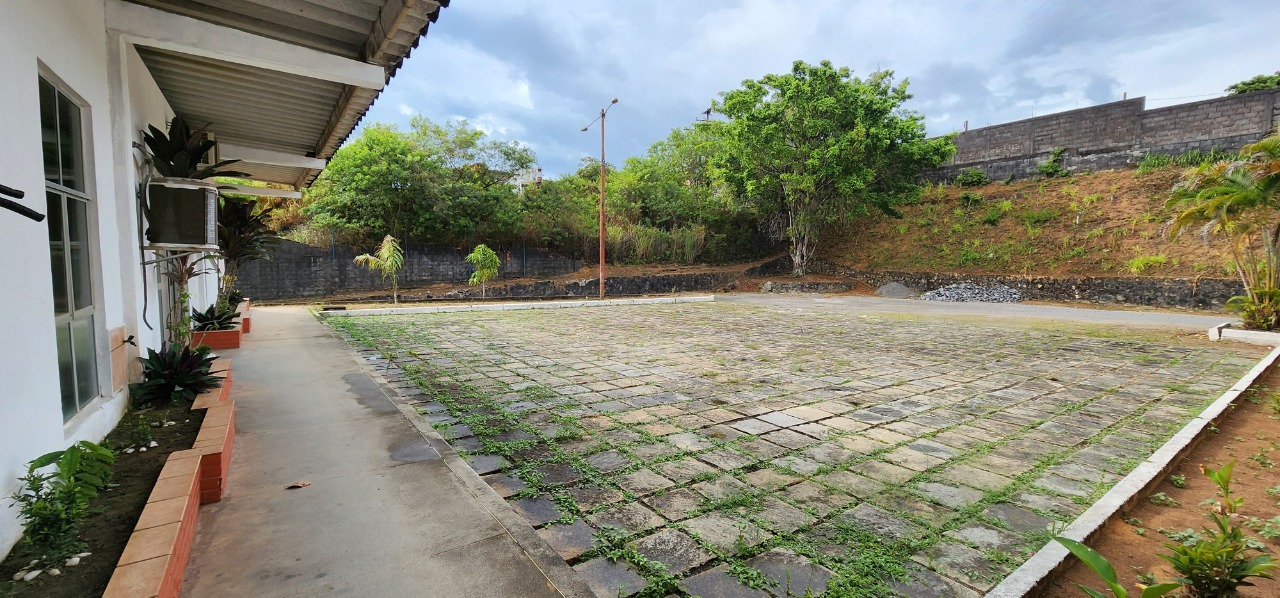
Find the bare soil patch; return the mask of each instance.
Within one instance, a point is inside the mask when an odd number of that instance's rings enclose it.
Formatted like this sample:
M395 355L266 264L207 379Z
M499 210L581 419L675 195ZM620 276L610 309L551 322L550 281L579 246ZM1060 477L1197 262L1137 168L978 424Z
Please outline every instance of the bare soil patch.
M204 417L204 410L192 411L189 403L176 403L165 408L127 414L102 443L118 452L113 471L113 487L102 493L93 501L90 514L82 524L81 537L92 553L77 566L61 568L62 574L56 577L43 574L31 582L11 582L11 576L39 556L19 542L0 566L0 596L19 598L35 597L101 596L107 585L169 454L192 447ZM175 421L176 425L150 428L158 446L142 452L122 453L124 449L135 445L132 432L140 414L150 422Z
M1280 515L1280 497L1267 492L1280 482L1280 474L1271 460L1280 458L1280 417L1269 401L1280 389L1280 372L1272 370L1252 394L1245 395L1220 424L1218 433L1209 435L1170 474L1185 477L1185 487L1178 487L1167 477L1156 490L1177 501L1182 506L1162 506L1145 499L1134 508L1113 518L1089 544L1111 562L1125 585L1131 588L1137 581L1137 575L1149 573L1162 581L1177 577L1170 565L1155 555L1170 553L1164 545L1176 542L1167 535L1201 530L1213 525L1207 514L1209 508L1198 503L1215 497L1216 487L1198 471L1201 465L1216 469L1233 459L1236 463L1232 484L1233 494L1245 500L1240 512L1244 521L1254 517L1263 523ZM1075 597L1084 595L1075 585L1079 583L1101 590L1103 585L1087 567L1077 562L1050 584L1045 597ZM1239 596L1263 598L1280 596L1280 581L1252 578L1256 586L1241 588ZM1273 554L1280 547L1280 540L1262 538L1255 530L1248 535L1259 538Z

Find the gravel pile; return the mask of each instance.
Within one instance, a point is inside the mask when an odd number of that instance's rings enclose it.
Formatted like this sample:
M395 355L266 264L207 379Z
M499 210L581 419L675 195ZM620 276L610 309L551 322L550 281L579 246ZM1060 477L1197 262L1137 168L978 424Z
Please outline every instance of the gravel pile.
M984 286L968 282L964 282L947 286L922 294L919 298L923 300L959 302L987 302L996 303L1019 302L1023 299L1021 294L1015 289L999 284Z

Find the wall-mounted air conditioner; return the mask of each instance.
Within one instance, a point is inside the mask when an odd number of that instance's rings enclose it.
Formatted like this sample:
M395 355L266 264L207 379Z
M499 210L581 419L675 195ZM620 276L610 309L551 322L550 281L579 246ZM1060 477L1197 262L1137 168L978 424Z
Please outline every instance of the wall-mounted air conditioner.
M218 249L217 238L217 210L218 192L215 184L201 180L170 178L152 179L147 186L145 213L147 222L145 249L199 251L213 251Z

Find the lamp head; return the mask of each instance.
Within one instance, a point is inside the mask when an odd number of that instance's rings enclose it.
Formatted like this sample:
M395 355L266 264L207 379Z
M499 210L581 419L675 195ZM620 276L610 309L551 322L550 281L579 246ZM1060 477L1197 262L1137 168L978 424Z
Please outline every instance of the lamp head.
M584 127L580 130L583 132L587 132L589 129L589 127Z
M617 104L619 100L617 99L619 98L613 98L611 102L611 104Z

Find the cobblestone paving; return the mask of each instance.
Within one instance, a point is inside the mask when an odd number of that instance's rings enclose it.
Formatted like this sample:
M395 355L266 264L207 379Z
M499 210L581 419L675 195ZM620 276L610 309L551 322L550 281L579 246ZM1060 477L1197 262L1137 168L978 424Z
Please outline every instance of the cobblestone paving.
M1145 342L1111 335L1104 338L933 321L916 321L748 305L688 304L347 318L329 320L468 461L602 595L791 596L979 596L1047 542L1054 526L1069 522L1247 370L1257 356L1207 348Z

